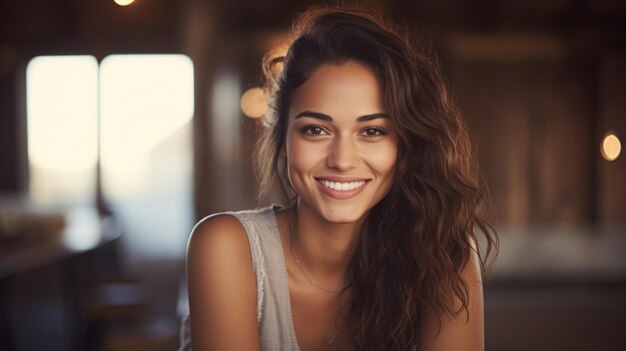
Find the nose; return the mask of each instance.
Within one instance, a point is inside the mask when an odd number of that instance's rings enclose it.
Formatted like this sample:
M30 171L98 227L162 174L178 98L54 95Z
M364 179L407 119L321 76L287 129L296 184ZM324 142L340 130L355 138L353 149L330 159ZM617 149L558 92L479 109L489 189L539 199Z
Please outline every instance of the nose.
M359 161L357 146L352 138L348 136L337 136L329 146L329 149L327 157L327 166L335 169L339 171L345 171L358 167Z

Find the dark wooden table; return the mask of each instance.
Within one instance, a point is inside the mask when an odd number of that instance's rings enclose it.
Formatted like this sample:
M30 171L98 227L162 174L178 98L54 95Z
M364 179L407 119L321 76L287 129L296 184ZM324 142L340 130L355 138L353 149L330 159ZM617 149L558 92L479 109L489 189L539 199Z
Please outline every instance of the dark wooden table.
M500 230L501 247L495 268L485 287L485 317L486 351L548 351L557 350L580 351L592 350L615 351L625 350L623 343L624 326L626 322L626 224L615 223L611 225L579 225L575 226L535 225L513 228L504 228Z
M28 350L35 349L58 350L80 350L83 342L81 338L80 290L86 279L104 270L113 269L117 262L117 253L116 244L122 235L119 227L112 218L100 218L94 208L79 208L69 211L65 216L65 225L58 233L34 238L18 238L0 241L0 350Z

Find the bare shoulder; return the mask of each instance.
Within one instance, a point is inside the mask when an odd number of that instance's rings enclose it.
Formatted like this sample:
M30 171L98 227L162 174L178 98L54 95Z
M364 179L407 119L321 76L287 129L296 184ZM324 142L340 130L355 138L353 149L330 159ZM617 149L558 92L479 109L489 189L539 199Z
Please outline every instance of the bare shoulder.
M187 253L187 273L188 277L192 341L193 349L216 349L225 350L258 349L259 345L256 309L256 283L247 235L244 228L237 218L231 215L222 214L209 217L198 223L193 230L189 241Z
M193 228L189 241L187 251L187 270L190 290L200 287L203 291L208 289L213 293L219 293L225 290L220 288L234 288L238 287L256 291L256 281L253 271L253 267L247 234L243 226L235 216L227 214L218 214L203 219Z
M253 271L253 266L247 234L243 226L235 216L227 214L218 214L203 219L192 230L187 250L187 270L190 287L208 284L219 286L228 286L235 283L242 287L255 288L256 281ZM252 287L250 282L255 283Z
M227 214L218 214L205 218L196 224L191 233L188 250L195 249L201 249L206 246L230 244L235 244L239 242L247 240L246 232L243 226L235 216Z

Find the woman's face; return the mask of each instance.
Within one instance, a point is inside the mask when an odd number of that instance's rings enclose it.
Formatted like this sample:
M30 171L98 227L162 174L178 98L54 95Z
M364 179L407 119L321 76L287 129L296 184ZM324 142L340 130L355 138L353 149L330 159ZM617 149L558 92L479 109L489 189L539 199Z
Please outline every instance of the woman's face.
M397 153L397 138L394 125L383 107L380 83L376 75L368 67L353 61L340 64L325 64L316 69L308 80L295 91L288 113L288 122L284 154L287 158L289 178L293 188L299 196L300 210L312 210L327 221L337 223L348 223L360 220L387 194L392 185Z

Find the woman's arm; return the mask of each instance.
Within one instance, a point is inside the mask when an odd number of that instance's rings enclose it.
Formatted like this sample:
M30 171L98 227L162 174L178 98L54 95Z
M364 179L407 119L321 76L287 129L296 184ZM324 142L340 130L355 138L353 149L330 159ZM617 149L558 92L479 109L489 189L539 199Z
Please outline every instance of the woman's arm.
M260 350L260 340L257 322L256 307L257 299L256 282L247 235L243 227L235 217L227 215L219 215L207 219L198 224L192 232L187 251L187 265L192 343L192 349L196 351L217 350Z
M470 252L470 258L462 273L463 277L467 283L469 289L468 314L463 311L455 316L444 314L441 318L441 328L438 334L438 320L436 315L431 311L425 311L422 321L422 330L419 351L484 351L484 325L482 280L479 259L477 254L473 248ZM460 306L460 302L456 300L457 306Z

